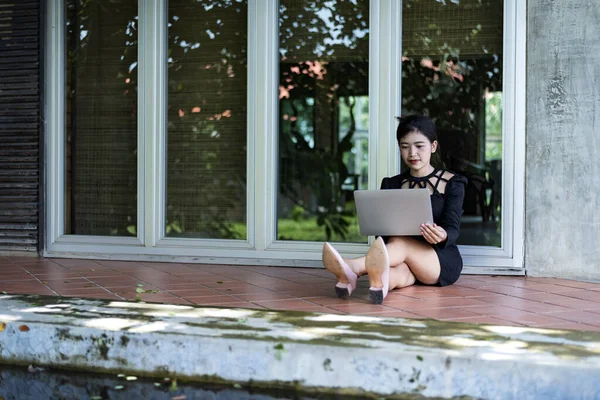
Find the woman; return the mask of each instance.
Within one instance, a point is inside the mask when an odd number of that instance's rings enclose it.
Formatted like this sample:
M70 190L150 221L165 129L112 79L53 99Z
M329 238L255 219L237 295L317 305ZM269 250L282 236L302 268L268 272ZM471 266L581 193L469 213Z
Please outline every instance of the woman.
M368 274L370 285L370 299L375 304L381 304L390 290L406 287L417 283L442 286L453 284L459 278L463 265L462 258L456 245L458 236L466 183L466 178L443 169L434 168L431 162L432 156L439 156L436 152L439 146L434 122L426 116L409 116L401 119L396 134L402 160L408 166L408 171L390 178L384 178L380 189L398 189L427 188L432 192L430 196L434 220L434 225L426 224L421 225L421 236L413 237L404 236L378 237L372 245L365 257L353 259L343 259L329 243L324 243L322 259L325 267L337 277L336 292L338 297L347 298L355 288L358 276Z

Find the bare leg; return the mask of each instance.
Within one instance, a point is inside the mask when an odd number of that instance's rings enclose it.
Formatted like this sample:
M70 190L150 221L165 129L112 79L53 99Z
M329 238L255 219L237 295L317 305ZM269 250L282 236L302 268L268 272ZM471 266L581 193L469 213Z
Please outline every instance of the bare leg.
M364 275L368 272L366 272L365 263L365 256L360 257L352 259L344 259L347 263L348 265L353 271L355 273L359 276Z
M407 287L412 285L416 282L416 278L406 263L401 264L390 268L390 285L389 290L397 288L402 288Z
M370 284L369 292L371 300L374 304L381 304L387 295L389 291L397 287L404 287L414 284L417 279L426 284L434 284L438 282L441 269L437 255L431 246L412 238L404 237L392 237L386 245L380 237L374 242L366 256L366 269L368 273Z
M386 246L391 265L400 265L405 263L416 279L423 283L431 285L436 284L439 280L441 269L438 257L436 253L430 245L409 237L391 237Z

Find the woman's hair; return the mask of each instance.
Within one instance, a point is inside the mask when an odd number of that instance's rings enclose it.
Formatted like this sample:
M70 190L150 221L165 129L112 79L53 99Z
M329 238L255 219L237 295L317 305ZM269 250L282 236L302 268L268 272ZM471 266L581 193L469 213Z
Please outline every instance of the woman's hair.
M417 132L422 134L432 143L438 140L438 147L436 152L432 154L431 163L435 168L446 168L441 158L439 142L435 123L428 116L414 115L410 115L405 117L397 117L399 124L397 128L396 135L398 146L400 143L401 139L410 133Z
M438 140L437 132L435 124L429 117L416 115L411 115L404 117L397 117L399 124L396 133L397 142L400 143L401 139L408 134L417 131L427 137L431 144L432 143Z

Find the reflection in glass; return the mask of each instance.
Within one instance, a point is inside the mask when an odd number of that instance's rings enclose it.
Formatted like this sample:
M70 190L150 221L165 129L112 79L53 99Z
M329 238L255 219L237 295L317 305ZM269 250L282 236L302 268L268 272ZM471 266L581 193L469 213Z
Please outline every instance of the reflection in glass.
M438 126L442 157L447 168L465 175L469 180L464 205L464 214L461 225L459 244L501 246L502 140L502 124L503 0L473 0L447 1L403 0L403 43L402 114L420 113L428 115L435 119Z
M280 64L279 87L279 161L278 165L277 238L283 240L366 242L367 238L359 236L352 190L367 188L368 174L368 111L369 0L281 0L279 10L280 35L279 40Z
M67 16L67 41L66 102L67 106L66 181L65 233L70 234L136 236L137 220L137 54L138 0L113 0L109 2L98 0L68 0L66 4Z
M168 4L168 58L168 100L166 236L204 238L246 238L246 172L247 136L246 125L247 109L247 2L226 0L170 0Z

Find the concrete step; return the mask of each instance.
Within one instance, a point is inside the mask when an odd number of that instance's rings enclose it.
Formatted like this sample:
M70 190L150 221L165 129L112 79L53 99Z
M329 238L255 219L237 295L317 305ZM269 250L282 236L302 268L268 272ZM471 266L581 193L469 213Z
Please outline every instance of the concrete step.
M411 393L432 397L468 396L493 399L600 399L600 333L568 331L376 317L201 307L162 304L34 296L0 295L0 363L39 366L163 378L169 376L195 381L241 383L255 387L292 387L311 393L340 393L369 396L401 397Z

